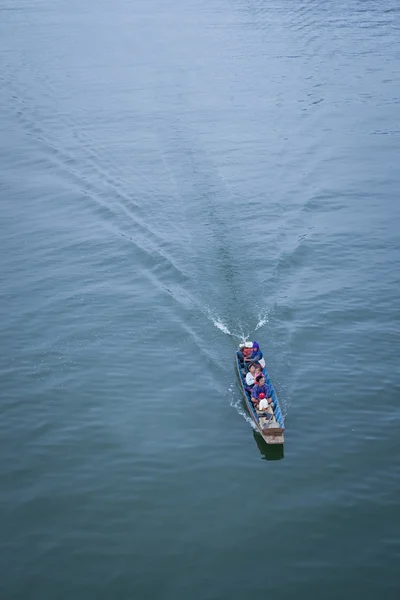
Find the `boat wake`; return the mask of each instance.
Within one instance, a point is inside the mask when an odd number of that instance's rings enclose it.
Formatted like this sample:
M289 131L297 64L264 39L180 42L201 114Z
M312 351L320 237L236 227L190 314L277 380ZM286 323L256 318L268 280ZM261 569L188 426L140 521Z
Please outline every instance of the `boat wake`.
M256 324L255 331L256 331L263 327L267 322L268 324L268 318L270 310L271 309L267 308L260 312L258 319L257 326Z
M213 322L214 326L227 335L236 338L241 341L245 341L249 339L250 333L245 333L240 325L238 330L230 330L227 325L223 321L215 312L207 308L203 313ZM256 326L254 327L254 331L258 330L268 323L268 316L271 309L264 309L258 316L258 320Z
M227 335L236 338L241 341L245 341L247 339L248 335L246 335L240 327L240 331L230 330L228 327L219 316L216 312L208 308L203 311L206 317L211 320L215 327Z
M238 393L237 387L233 384L231 384L228 389L229 396L230 402L230 406L236 410L240 416L242 416L247 423L253 428L251 429L258 430L254 422L249 415L243 405L242 397Z
M232 335L227 326L219 320L214 320L216 321L213 321L215 326L219 329L224 333L228 335Z

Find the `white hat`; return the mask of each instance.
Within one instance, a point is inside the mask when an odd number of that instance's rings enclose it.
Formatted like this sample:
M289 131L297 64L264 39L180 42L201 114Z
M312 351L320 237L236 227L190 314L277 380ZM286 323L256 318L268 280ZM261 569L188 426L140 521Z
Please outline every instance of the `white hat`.
M253 346L253 342L246 342L245 345L246 348L252 348Z

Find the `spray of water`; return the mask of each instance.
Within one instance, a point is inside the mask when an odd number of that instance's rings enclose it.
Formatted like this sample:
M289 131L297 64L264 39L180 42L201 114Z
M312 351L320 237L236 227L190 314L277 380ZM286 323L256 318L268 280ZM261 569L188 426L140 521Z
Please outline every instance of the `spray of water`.
M214 326L227 335L241 340L245 339L243 332L239 332L231 330L228 327L222 320L216 312L208 308L203 311L207 318L213 322Z
M227 326L221 321L217 319L218 320L213 321L215 326L224 333L228 335L232 335Z
M237 394L237 389L232 383L228 389L229 398L230 402L230 406L236 410L253 429L257 429L255 424L247 412L244 408L241 396Z
M269 309L263 309L265 310L261 311L258 317L258 321L256 327L255 326L255 331L256 331L262 327L267 323L268 323L268 319Z

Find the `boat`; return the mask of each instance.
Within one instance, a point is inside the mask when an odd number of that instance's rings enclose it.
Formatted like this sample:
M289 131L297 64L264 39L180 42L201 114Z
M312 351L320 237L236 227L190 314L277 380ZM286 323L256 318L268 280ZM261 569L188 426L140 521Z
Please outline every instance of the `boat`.
M242 390L246 404L247 409L258 430L266 444L284 445L284 418L279 403L278 398L265 365L263 371L266 381L271 391L270 395L273 402L268 408L260 411L254 406L250 399L250 393L246 390L245 375L245 371L240 362L238 355L236 353L236 364Z

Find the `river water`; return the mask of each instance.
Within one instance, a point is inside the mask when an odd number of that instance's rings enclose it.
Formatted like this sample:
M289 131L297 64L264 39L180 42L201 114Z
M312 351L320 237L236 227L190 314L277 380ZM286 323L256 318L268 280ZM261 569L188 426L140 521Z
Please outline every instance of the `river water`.
M280 600L395 599L399 594L400 356L399 247L400 215L400 9L397 0L87 0L0 0L0 98L1 408L0 436L2 600L78 600L237 600L269 596ZM285 455L267 452L245 415L232 356L242 335L260 342L286 417Z

